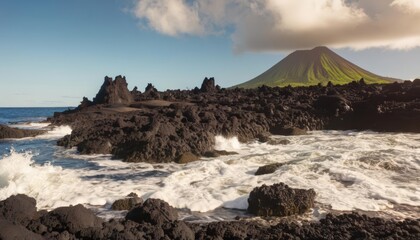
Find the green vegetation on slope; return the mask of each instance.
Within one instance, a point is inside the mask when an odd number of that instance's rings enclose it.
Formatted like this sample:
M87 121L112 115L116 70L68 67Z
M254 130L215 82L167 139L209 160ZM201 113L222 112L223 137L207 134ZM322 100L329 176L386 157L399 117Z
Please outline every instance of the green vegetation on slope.
M382 77L367 71L353 64L325 47L318 47L311 50L301 51L296 51L288 56L265 72L257 77L247 82L238 85L233 87L250 88L255 88L263 85L272 86L305 86L321 84L325 85L330 81L334 84L344 84L364 78L365 82L370 84L375 83L390 83L397 80L389 78Z

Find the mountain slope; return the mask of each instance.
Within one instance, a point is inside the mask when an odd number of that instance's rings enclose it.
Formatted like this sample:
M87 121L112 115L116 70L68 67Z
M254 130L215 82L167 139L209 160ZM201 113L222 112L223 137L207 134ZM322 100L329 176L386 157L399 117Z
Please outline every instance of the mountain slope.
M317 47L311 50L299 50L292 53L265 72L253 79L244 83L234 86L242 88L254 88L262 85L273 86L285 86L289 85L296 86L300 86L317 85L318 83L327 84L329 80L334 84L345 84L355 80L364 79L366 83L389 83L399 80L379 76L363 69L341 57L326 47Z

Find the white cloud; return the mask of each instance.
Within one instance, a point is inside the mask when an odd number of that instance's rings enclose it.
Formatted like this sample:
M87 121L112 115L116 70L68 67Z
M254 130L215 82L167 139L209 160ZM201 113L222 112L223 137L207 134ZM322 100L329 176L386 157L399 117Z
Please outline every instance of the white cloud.
M391 5L392 6L397 6L409 12L419 12L420 10L420 0L394 0Z
M347 47L357 49L376 47L395 49L407 49L420 46L420 0L293 0L142 0L138 0L134 14L150 27L160 33L172 36L183 35L199 35L225 33L231 34L235 50L240 52L245 51L275 51L290 50L325 45L338 48Z
M172 36L186 33L193 34L204 34L204 28L201 24L196 5L189 5L183 0L140 0L136 6L135 15L140 18L146 19L148 24L157 31Z

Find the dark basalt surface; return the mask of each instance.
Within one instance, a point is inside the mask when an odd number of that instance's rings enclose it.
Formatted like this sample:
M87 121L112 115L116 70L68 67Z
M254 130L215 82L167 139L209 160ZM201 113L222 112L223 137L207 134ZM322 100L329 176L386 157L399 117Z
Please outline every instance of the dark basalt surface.
M249 205L248 210L249 213L259 216L277 216L281 217L300 214L304 213L314 206L316 192L312 189L307 190L303 189L294 189L282 183L269 186L265 185L253 189L249 196L248 201Z
M155 199L149 199L143 204L138 205L128 213L125 219L113 219L105 221L95 216L93 212L80 205L67 207L61 207L49 212L36 210L34 199L23 195L17 195L0 202L0 239L72 239L117 239L121 240L142 239L247 239L420 239L420 219L409 219L402 221L395 221L369 217L355 213L339 215L328 214L325 219L315 222L303 222L299 224L284 217L279 224L271 225L263 224L259 221L245 220L207 223L190 223L177 220L177 212L165 202Z
M14 128L0 124L0 139L6 139L19 138L30 137L34 137L41 134L45 133L45 131L39 130L30 130Z
M190 90L170 90L160 93L150 83L143 94L135 88L131 92L132 102L122 88L126 88L125 78L119 77L112 82L107 78L93 103L85 97L79 107L73 110L55 114L49 121L56 125L69 124L73 129L73 133L58 141L58 145L69 148L76 147L82 154L111 153L117 158L132 162L169 162L181 159L185 153L200 157L213 150L215 135L236 136L243 142L257 139L267 142L269 134L280 134L284 135L305 134L305 130L366 130L400 132L420 132L420 80L383 85L366 85L363 80L340 86L325 86L272 88L264 86L256 89L222 89L215 85L213 78L205 79L201 87ZM129 99L125 101L98 101L98 99Z

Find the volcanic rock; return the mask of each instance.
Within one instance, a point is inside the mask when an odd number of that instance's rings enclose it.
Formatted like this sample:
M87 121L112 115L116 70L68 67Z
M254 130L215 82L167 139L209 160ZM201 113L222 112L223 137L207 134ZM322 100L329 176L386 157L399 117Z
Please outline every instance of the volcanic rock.
M256 172L255 175L262 175L274 173L277 169L284 165L285 164L279 163L273 163L275 164L271 164L259 167Z
M171 206L167 203L161 200L157 199L153 199L149 198L140 206L136 207L127 213L126 219L139 223L150 223L154 225L161 225L165 223L174 221L178 219L178 214L176 210Z
M215 84L215 82L214 78L208 78L206 77L203 81L203 82L200 89L201 92L213 92L217 91Z
M36 203L35 199L22 194L17 194L19 195L14 195L10 197L5 200L0 202L0 217L12 223L20 224L26 226L28 222L37 216Z
M110 78L106 76L104 82L96 96L93 100L93 104L130 104L133 100L132 96L130 92L127 87L127 83L125 77L117 76L114 81Z
M143 199L137 196L137 194L130 194L130 195L123 199L119 199L114 202L111 207L111 209L119 211L124 210L130 210L135 207L135 206L140 205L143 203Z
M18 240L43 240L44 238L40 235L34 233L30 231L24 227L20 225L13 224L12 222L0 218L0 239L9 240L15 239Z
M102 220L96 216L93 212L87 209L83 205L79 204L75 206L65 207L61 207L54 210L41 217L41 222L46 226L53 231L62 232L67 231L70 233L74 234L86 228L93 227L101 227Z
M0 139L16 138L33 137L45 133L45 131L39 130L30 130L13 128L8 126L2 125L0 125Z
M293 189L282 183L269 186L265 185L253 189L248 199L249 206L248 207L248 212L260 216L286 216L304 213L314 206L315 192L313 189L306 190L302 189Z
M275 126L270 129L270 133L274 135L283 135L288 136L301 135L305 135L307 134L306 130L294 127L287 127L279 126Z
M178 157L175 161L180 164L184 164L195 161L199 160L199 157L190 152L186 152L184 153Z

